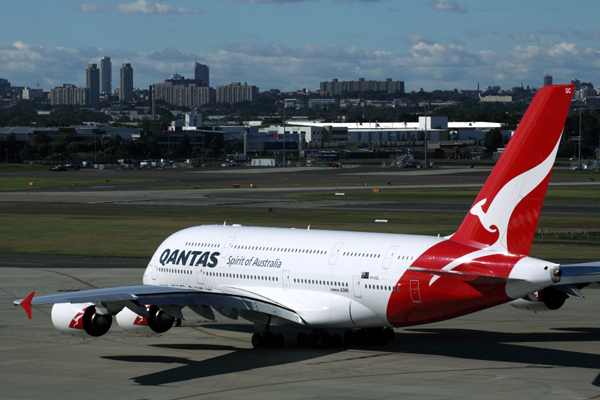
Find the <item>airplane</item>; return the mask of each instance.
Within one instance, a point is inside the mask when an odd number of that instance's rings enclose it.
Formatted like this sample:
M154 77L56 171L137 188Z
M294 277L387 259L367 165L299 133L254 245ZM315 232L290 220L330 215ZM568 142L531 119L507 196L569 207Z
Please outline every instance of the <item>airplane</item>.
M204 318L215 320L214 310L228 318L240 318L253 322L258 331L251 336L253 347L284 347L284 336L271 332L271 324L302 328L297 336L297 345L323 348L357 344L384 344L393 339L394 329L450 319L505 303L530 311L557 310L569 296L581 296L580 288L600 280L600 263L561 265L531 257L529 253L574 90L574 85L554 85L539 90L506 148L458 230L447 238L411 235L241 226L237 224L192 227L173 234L158 247L144 272L142 285L88 290L34 298L35 291L24 299L13 301L25 309L30 320L32 305L53 304L51 319L58 331L78 337L100 337L110 330L113 320L125 331L136 334L163 333L169 330L176 320L182 320L184 306Z

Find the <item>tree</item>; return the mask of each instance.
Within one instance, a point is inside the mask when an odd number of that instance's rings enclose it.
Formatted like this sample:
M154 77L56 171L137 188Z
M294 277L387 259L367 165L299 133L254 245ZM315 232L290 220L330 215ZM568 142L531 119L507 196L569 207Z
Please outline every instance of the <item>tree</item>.
M489 131L485 135L483 140L483 144L485 148L486 153L490 154L494 152L499 148L503 147L503 139L500 128L494 128Z
M207 153L208 158L209 157L217 157L219 154L220 150L220 146L219 141L217 137L215 137L210 141Z

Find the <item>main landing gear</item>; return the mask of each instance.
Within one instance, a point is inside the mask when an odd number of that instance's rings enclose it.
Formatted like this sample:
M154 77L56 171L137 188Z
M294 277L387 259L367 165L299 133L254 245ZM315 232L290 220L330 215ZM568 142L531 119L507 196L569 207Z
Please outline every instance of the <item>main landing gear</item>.
M285 343L284 338L282 334L274 334L269 331L261 333L254 333L251 340L253 347L258 348L256 347L269 348L277 348L284 347Z
M332 335L324 331L314 331L307 335L307 334L303 332L297 335L297 345L302 348L306 347L323 349L328 348L336 348L341 347L342 343L342 339L340 335L336 334Z
M270 325L271 319L270 315L268 321L264 327L265 331L261 333L254 333L251 340L253 347L258 348L258 347L267 348L279 348L284 347L285 343L284 338L282 334L273 334L270 330Z

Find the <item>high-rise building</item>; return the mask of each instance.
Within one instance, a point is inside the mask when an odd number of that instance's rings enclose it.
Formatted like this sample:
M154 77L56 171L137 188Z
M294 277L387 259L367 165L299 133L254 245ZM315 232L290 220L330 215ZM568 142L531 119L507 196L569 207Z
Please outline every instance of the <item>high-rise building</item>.
M112 65L110 57L102 57L100 64L100 93L103 95L110 95L112 92Z
M88 68L86 70L86 88L89 89L89 98L90 104L95 104L99 102L100 86L99 76L99 71L96 64L88 64Z
M62 104L71 105L79 105L84 106L90 104L90 95L89 97L90 90L87 88L78 88L74 85L70 84L63 84L62 87L58 87L51 89L51 105L58 105Z
M188 107L192 108L214 103L215 94L215 90L207 86L198 86L195 79L185 79L182 75L174 74L171 79L167 79L161 84L155 84L155 100L163 100L168 104Z
M119 71L120 72L120 76L119 97L121 102L133 102L133 69L130 63L123 63Z
M5 94L11 90L11 83L6 79L0 78L0 97L4 96Z
M244 83L243 85L239 82L233 82L231 85L219 86L216 89L216 103L237 103L243 101L249 101L253 103L256 101L256 97L259 91L258 87Z
M347 81L339 82L338 79L334 79L330 82L320 82L320 90L328 93L332 96L339 95L344 91L352 92L377 91L384 91L390 93L404 93L404 81L394 81L390 78L388 78L384 81L367 81L363 78L361 78L357 81Z
M195 76L196 86L210 86L209 83L209 67L205 65L195 62L195 66L194 70Z
M548 75L544 75L543 80L543 87L552 85L553 84L553 80L552 76Z

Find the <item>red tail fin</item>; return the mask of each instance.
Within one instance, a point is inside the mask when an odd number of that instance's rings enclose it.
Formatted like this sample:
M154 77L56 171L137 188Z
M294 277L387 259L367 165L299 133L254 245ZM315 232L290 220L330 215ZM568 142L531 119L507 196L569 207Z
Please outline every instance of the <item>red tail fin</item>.
M450 239L480 248L491 248L516 254L528 255L536 228L566 118L574 89L573 85L546 86L539 90L498 162L489 177L459 229Z

